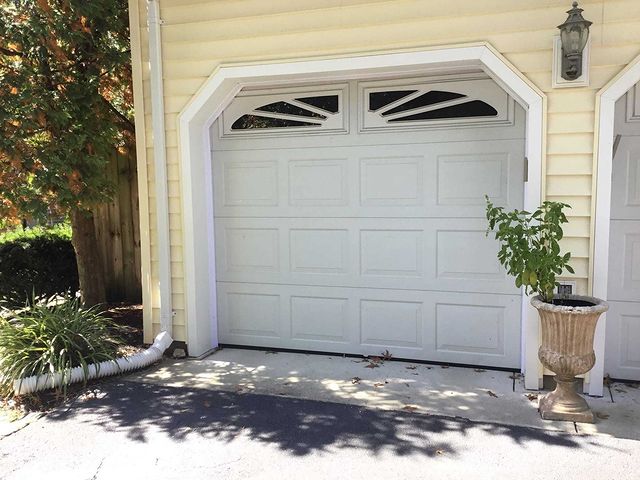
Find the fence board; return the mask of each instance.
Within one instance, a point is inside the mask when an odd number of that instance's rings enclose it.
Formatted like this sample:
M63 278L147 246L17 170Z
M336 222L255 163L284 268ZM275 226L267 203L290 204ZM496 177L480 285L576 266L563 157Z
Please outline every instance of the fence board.
M103 258L108 301L113 302L123 301L136 302L141 302L141 274L139 216L136 166L135 153L114 153L109 163L106 173L114 184L114 193L112 201L95 209L94 214L98 246L101 250Z

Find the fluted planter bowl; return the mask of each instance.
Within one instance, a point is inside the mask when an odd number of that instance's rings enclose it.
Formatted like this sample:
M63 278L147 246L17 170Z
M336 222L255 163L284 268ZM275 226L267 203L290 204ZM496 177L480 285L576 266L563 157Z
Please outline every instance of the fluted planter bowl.
M543 419L594 423L594 416L585 399L577 393L575 388L576 376L586 373L593 368L596 359L593 345L596 326L600 315L608 310L608 303L595 297L572 295L565 295L560 298L555 298L553 304L544 302L537 296L531 300L531 304L538 310L541 321L542 339L538 354L540 360L545 367L555 373L556 389L539 400L539 410Z

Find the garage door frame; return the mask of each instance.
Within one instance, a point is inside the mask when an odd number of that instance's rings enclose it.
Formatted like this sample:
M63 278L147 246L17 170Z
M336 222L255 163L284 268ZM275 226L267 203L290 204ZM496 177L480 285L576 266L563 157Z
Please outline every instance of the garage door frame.
M640 81L640 55L631 62L615 77L596 94L596 110L595 141L594 152L596 152L595 165L596 176L594 178L593 190L595 194L594 211L591 216L594 220L592 242L591 291L594 296L606 299L608 294L609 246L610 234L611 198L611 186L613 155L615 108L616 102L630 89ZM596 364L589 374L591 378L601 379L604 374L604 364L606 317L605 313L598 323L595 340ZM594 396L603 396L603 382L589 382L584 391Z
M218 345L217 329L213 197L209 127L242 88L280 86L304 82L336 81L376 78L386 75L423 75L454 72L462 69L481 68L513 97L526 110L526 155L528 159L528 181L525 187L524 209L533 209L541 203L542 190L546 96L489 44L481 43L407 51L379 52L375 54L346 56L317 59L299 59L261 64L228 64L219 66L180 114L178 118L178 145L181 171L183 227L183 256L185 281L187 342L191 356L202 355ZM527 296L523 294L522 307L522 369L526 375L526 388L534 389L541 388L542 370L537 355L540 334L537 313L530 305Z

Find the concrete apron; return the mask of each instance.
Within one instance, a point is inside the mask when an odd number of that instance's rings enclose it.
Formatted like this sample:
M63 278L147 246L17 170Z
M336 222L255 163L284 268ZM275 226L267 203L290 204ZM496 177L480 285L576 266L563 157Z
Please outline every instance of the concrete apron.
M542 420L537 412L538 392L525 391L523 378L508 372L469 368L450 367L393 361L374 362L359 358L237 349L223 349L202 360L166 360L154 368L129 376L128 380L159 384L165 386L209 389L249 394L255 393L351 404L389 410L402 410L425 414L463 417L476 422L489 422L579 433L600 433L622 438L640 439L640 390L623 384L610 385L611 394L605 389L606 396L601 398L587 397L588 402L596 414L597 424L580 424Z

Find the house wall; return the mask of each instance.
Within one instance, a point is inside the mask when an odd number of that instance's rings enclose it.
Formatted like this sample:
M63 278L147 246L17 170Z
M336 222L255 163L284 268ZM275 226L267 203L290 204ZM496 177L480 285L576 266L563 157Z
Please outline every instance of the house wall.
M592 220L592 188L595 94L640 52L640 3L636 0L606 0L581 2L585 17L594 23L591 29L590 86L581 88L552 89L551 84L553 36L557 34L556 26L565 20L570 0L478 0L463 3L434 0L203 0L159 0L162 25L171 257L174 321L173 337L179 340L186 340L179 163L177 144L177 115L219 64L235 62L259 63L303 57L317 57L484 41L489 42L547 95L546 177L544 186L546 199L567 202L572 206L563 247L572 252L575 274L566 278L576 281L578 293L589 293ZM139 166L147 169L149 238L141 247L148 250L150 260L142 269L150 274L146 295L152 306L145 311L145 335L148 342L159 329L159 300L157 291L158 263L153 168L146 15L146 1L130 0L130 4L139 14L133 28L140 36L139 52L141 59L140 89L144 99L142 113L144 120L146 149L140 151Z

